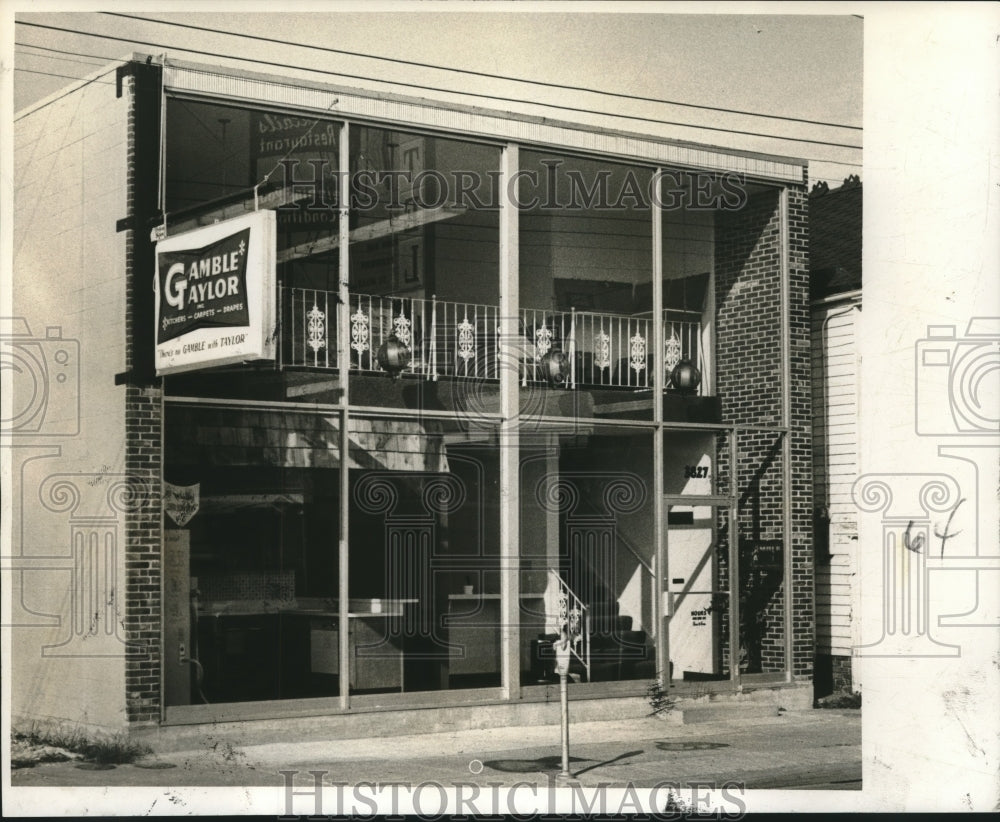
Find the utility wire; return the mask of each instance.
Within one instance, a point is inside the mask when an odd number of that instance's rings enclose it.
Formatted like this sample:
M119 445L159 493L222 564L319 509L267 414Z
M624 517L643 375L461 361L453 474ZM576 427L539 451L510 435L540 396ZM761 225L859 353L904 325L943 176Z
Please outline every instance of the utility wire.
M90 62L70 57L58 57L51 54L40 54L29 52L15 50L15 55L19 55L23 57L30 57L42 59L54 60L62 62L69 62L94 68L98 68L107 63Z
M24 68L19 67L15 67L14 71L35 74L81 81L87 79L82 77L62 74ZM94 82L98 78L94 78L89 82ZM110 84L110 81L103 84ZM110 72L105 72L106 74Z
M560 90L578 91L630 100L655 103L725 113L781 120L792 122L861 131L862 127L816 120L704 105L564 84L465 69L384 56L367 54L325 46L321 46L244 33L140 16L133 14L110 12L97 12L104 15L132 19L140 21L244 38L259 41L403 65L457 73L491 79L497 79L529 84Z
M381 83L389 85L455 94L499 101L533 105L578 113L617 117L656 124L780 140L787 142L794 142L860 150L863 146L799 137L793 137L712 126L679 122L628 114L610 114L606 111L582 108L538 101L473 92L468 92L395 80L384 80L364 75L358 75L312 68L256 58L242 57L199 49L189 49L152 41L89 32L68 28L25 21L15 20L16 24L68 33L185 52L198 55L227 59L234 59L286 69L311 72L331 76Z
M16 46L27 46L33 48L43 49L50 52L79 56L105 61L115 60L119 58L66 50L24 43L15 43ZM811 157L807 159L811 162L824 163L861 168L863 164L856 162L831 160L831 159ZM47 55L32 55L31 56L44 57ZM190 112L193 116L195 112Z
M27 111L19 117L15 117L15 121L22 119L26 116L36 112L76 92L92 83L111 85L111 81L104 81L100 79L113 71L116 71L117 67L113 67L86 81L80 86L66 89L63 93L58 96L48 100L41 105L31 105ZM69 79L80 81L85 79L73 76L52 74L51 76L63 77ZM50 74L48 73L25 69L15 68L15 71L21 71L29 73L42 74Z
M25 43L15 42L15 46L27 47L61 54L83 57L105 61L105 62L119 59L120 55L117 57L110 57L66 50L29 43ZM35 55L39 57L44 55Z

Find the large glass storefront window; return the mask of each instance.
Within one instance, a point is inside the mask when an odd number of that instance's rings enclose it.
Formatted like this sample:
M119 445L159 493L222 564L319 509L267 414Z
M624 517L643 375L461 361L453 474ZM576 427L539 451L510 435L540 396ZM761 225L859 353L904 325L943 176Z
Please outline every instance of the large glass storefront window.
M500 686L500 595L498 458L494 434L468 435L447 421L351 418L346 459L341 460L340 417L171 405L167 416L165 586L168 706L339 696L341 687L339 543L342 469L349 470L348 689L354 695Z
M349 626L351 664L350 693L355 694L420 691L500 686L499 460L494 433L465 434L448 421L352 418L350 425L351 458Z
M168 405L165 429L165 586L164 590L167 706L337 695L339 683L326 655L329 650L316 623L336 619L338 594L339 492L340 475L339 420L335 417Z
M674 208L664 208L663 217L663 343L666 419L677 418L676 396L714 396L713 339L715 300L715 211L707 208L694 208L679 200ZM671 379L677 366L684 362L698 370L696 384L680 387L681 372L677 372L677 381ZM675 178L668 174L663 177L663 186L668 189ZM705 421L719 421L716 416ZM688 414L678 418L684 420Z
M478 385L477 400L498 413L497 333L499 297L499 211L496 191L501 152L494 146L359 125L350 129L351 184L350 311L351 332L352 404L360 406L402 406L464 411L466 401L465 382L486 380L494 385L491 391ZM385 380L386 363L378 357L382 346L391 363L399 363L399 381Z
M552 645L563 623L578 609L581 632L569 670L576 682L648 679L655 677L654 560L652 433L593 426L587 433L538 435L522 443L520 473L521 500L520 515L520 636L522 683L529 686L559 680L554 675Z
M522 413L558 416L652 418L652 213L650 199L652 173L649 169L600 160L522 150L518 193L521 210L519 221L521 330L523 335L521 385L538 389L523 392Z
M342 391L337 372L337 294L339 278L339 123L328 119L300 116L280 111L242 108L168 97L165 164L165 205L170 235L253 211L257 207L275 210L277 221L277 272L276 317L277 362L214 369L209 372L178 375L168 378L176 395L337 402Z
M711 207L713 198L700 208L690 198L678 196L677 188L686 193L695 190L694 175L666 172L661 179L664 207L662 214L662 243L664 374L664 419L680 421L720 422L720 414L715 388L714 352L715 310L715 235L716 209Z

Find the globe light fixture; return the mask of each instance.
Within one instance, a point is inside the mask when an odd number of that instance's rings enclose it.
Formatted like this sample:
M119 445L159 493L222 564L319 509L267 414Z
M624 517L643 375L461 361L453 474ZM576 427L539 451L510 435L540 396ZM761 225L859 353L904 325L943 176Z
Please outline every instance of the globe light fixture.
M701 379L701 373L689 359L682 359L675 366L671 372L670 377L671 384L682 394L691 394L698 390Z
M390 334L379 348L376 355L379 366L391 376L394 380L399 378L403 370L409 365L411 357L411 349L394 334Z
M541 374L551 388L565 388L570 372L570 365L568 356L560 351L550 351L541 358Z

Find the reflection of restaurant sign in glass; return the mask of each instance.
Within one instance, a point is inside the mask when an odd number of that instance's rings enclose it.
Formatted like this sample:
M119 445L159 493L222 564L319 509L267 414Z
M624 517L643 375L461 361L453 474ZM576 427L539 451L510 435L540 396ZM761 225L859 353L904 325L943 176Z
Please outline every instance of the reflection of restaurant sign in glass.
M158 375L223 364L274 358L274 346L271 332L274 322L275 217L273 211L260 211L162 240L157 245L155 285L156 315L156 366Z
M336 172L338 165L338 126L334 122L265 112L251 112L250 117L250 152L251 172L255 180L268 179L271 184L293 188L306 196L305 200L283 206L277 210L277 218L282 231L295 235L324 230L335 230L338 212L336 206L339 182Z

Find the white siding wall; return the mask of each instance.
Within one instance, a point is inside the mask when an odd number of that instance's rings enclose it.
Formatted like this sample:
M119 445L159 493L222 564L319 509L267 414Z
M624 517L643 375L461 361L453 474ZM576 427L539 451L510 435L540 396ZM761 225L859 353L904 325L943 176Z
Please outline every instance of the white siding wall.
M126 216L127 123L129 96L116 99L114 71L27 114L16 122L13 241L13 313L32 334L23 347L43 361L39 383L15 379L11 391L15 408L29 404L36 389L47 390L38 415L13 437L12 463L12 626L12 721L70 722L105 728L123 727L125 720L125 663L120 624L124 616L124 516L119 495L124 472L125 388L115 385L115 374L125 370L125 234L116 232L116 220Z
M844 301L814 307L812 314L813 432L814 485L815 505L827 505L830 518L830 564L817 563L816 575L817 653L850 656L852 646L858 644L858 627L852 616L857 614L857 518L851 498L851 487L857 475L858 456L857 447L857 375L859 366L855 334L860 304Z

